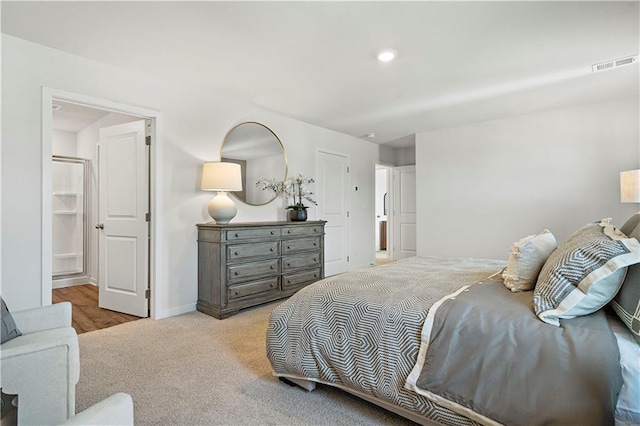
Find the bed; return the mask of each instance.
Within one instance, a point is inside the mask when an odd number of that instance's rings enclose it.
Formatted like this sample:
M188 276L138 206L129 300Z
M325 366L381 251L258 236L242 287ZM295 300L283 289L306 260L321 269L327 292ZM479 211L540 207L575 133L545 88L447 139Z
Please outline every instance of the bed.
M342 389L421 424L467 425L478 424L585 424L584 419L589 419L588 423L625 425L640 424L640 347L630 327L634 320L622 322L615 313L606 315L604 309L569 320L558 314L545 323L536 316L533 299L541 295L532 291L512 292L503 285L503 276L510 261L468 258L416 257L327 278L301 290L272 312L267 331L267 354L275 375L312 391L317 383ZM555 339L566 339L560 351L571 350L581 354L569 363L553 362L562 372L571 374L572 385L547 384L558 379L558 371L550 368L550 378L538 373L540 356L529 356L528 333L509 331L490 344L486 323L513 324L521 322L505 316L494 318L492 312L501 310L496 306L509 306L507 315L528 316ZM637 240L625 237L624 243L632 242L624 263L620 281L627 284L629 276L640 286L639 275L625 274L630 265L640 262L640 247ZM532 386L523 390L526 400L517 392L504 392L505 388L516 386L513 380L501 384L496 382L501 374L489 374L495 370L503 370ZM475 348L464 349L451 343L467 341L460 329L478 337ZM448 387L451 383L472 389L451 388L441 391L419 387L431 380ZM488 348L503 347L507 340L522 352L505 354ZM573 391L575 399L547 411L546 405L554 398L569 401ZM592 232L604 231L605 224L590 224ZM518 303L529 313L511 312ZM539 348L541 356L547 356L554 348ZM487 322L477 321L478 315L489 315ZM473 378L457 376L460 371L469 372ZM632 229L640 231L640 215ZM526 357L533 359L531 367L524 366ZM540 378L539 390L533 391L534 382ZM438 354L438 338L445 343ZM484 297L484 305L475 302ZM450 325L455 319L463 323Z

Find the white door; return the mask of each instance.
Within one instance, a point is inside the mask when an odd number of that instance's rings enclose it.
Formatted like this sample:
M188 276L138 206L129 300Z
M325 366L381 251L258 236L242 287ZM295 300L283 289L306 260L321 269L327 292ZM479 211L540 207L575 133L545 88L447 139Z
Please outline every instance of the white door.
M348 209L349 203L349 158L344 156L319 151L317 159L317 170L318 218L327 221L325 228L325 277L349 271L349 250L349 213Z
M145 142L145 121L143 120L100 129L99 156L99 223L96 227L99 233L99 307L142 317L148 317L147 289L148 285L148 235L149 229L146 217L148 211L148 148Z
M397 260L408 257L416 256L416 175L415 166L403 166L393 168L393 186L392 197L393 199L392 220L391 219L393 231L391 237L392 241L392 259Z

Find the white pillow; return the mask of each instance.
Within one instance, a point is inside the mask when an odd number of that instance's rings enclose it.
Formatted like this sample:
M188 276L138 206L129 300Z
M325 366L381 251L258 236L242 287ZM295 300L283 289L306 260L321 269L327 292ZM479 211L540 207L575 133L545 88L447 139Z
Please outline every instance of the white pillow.
M615 296L625 277L628 266L640 262L640 243L634 238L628 238L606 220L601 222L590 224L578 230L551 255L541 270L534 292L534 306L536 314L542 321L559 327L559 318L571 318L592 313L603 307Z
M511 248L507 266L502 274L504 285L513 292L533 290L537 281L539 273L545 262L557 246L556 240L552 233L545 228L541 233L525 237L514 243Z

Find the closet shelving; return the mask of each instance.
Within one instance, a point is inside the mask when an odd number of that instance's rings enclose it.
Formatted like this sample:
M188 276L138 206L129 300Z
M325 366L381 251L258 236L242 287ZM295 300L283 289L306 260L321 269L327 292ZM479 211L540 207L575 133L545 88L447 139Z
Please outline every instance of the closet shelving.
M54 279L76 275L85 273L86 247L87 243L86 204L85 195L87 187L86 176L87 160L70 157L58 157L54 156L52 204L53 220L53 275Z
M77 207L78 199L78 192L72 192L54 191L53 193L54 199L53 203L54 205L53 215L76 215L80 212Z

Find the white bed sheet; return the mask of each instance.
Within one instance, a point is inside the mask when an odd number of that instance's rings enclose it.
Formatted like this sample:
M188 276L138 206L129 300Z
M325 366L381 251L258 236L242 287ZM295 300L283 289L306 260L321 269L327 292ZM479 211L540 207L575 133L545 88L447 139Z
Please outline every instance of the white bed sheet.
M634 338L631 333L618 317L613 315L607 315L610 326L617 340L620 353L623 381L622 389L619 396L615 414L615 424L619 426L625 426L640 425L640 345Z

